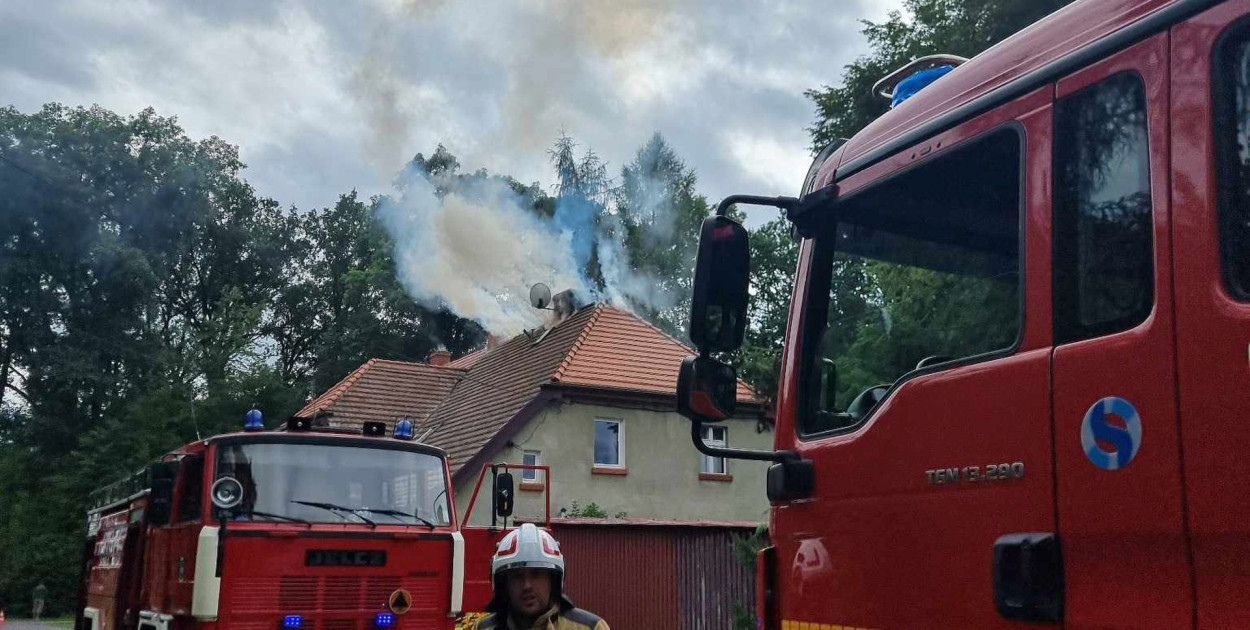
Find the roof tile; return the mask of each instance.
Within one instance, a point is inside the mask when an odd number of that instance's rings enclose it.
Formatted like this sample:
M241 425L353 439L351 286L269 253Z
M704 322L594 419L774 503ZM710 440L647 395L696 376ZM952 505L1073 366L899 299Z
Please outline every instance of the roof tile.
M365 421L380 421L391 423L400 417L421 418L431 413L445 398L459 379L463 377L465 371L444 366L438 367L425 364L377 359L371 359L322 395L297 412L298 416L311 417L323 412L329 413L331 426L362 426Z

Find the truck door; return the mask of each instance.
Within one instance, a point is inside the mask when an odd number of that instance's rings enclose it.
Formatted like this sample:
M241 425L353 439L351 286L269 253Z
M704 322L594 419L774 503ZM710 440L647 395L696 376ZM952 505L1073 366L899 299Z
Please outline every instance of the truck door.
M1250 1L1224 3L1172 29L1172 157L1178 382L1188 521L1193 555L1198 628L1205 630L1250 628L1250 489L1250 469L1242 462L1250 448L1250 372L1247 361L1250 334L1250 106L1250 26L1244 18L1250 10Z
M804 309L800 371L797 394L784 394L778 418L795 417L795 432L779 430L778 448L795 450L813 462L816 477L813 497L774 503L772 526L778 584L776 606L783 628L832 627L919 629L1018 628L1021 623L1004 617L995 604L994 546L1006 535L1053 533L1055 526L1050 412L1049 237L1047 230L1052 90L1041 88L915 146L884 163L841 181L836 223L804 243L796 304ZM1058 585L1052 578L1037 575L1038 592ZM1018 572L1005 578L1018 581L1026 577Z
M190 614L194 586L195 566L198 537L202 527L202 509L204 493L204 456L200 454L185 457L180 464L177 484L178 488L172 516L172 523L168 530L168 563L167 574L170 578L168 589L169 607L163 611L178 615Z
M1066 591L1065 622L1069 628L1191 628L1193 600L1184 527L1176 390L1169 185L1168 36L1159 34L1058 81L1054 122L1053 277L1054 340L1053 375L1057 507Z

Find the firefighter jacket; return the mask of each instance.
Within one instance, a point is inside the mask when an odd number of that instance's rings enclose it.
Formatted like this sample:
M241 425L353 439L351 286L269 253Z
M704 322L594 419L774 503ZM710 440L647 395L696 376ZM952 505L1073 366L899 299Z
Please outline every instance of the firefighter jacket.
M571 602L565 600L560 604L556 604L548 611L536 619L533 625L528 628L517 628L510 618L503 624L499 623L501 616L497 613L493 613L481 619L473 626L471 630L610 630L605 621L590 612L571 606Z

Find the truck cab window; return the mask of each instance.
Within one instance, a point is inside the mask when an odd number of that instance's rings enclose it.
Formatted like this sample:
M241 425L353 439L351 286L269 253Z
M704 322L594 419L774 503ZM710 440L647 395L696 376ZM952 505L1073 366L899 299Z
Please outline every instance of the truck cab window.
M1145 92L1141 77L1134 73L1120 73L1059 101L1055 106L1054 273L1054 321L1056 345L1106 335L1132 328L1146 319L1152 309L1154 271Z
M1214 102L1216 123L1217 169L1221 231L1221 256L1225 283L1232 295L1241 301L1250 301L1250 29L1243 29L1223 41L1217 55Z
M805 334L803 389L804 411L799 427L804 436L850 429L862 422L893 385L909 375L938 370L962 360L1007 350L1015 345L1021 331L1020 194L1020 135L1012 128L997 131L838 202L837 221L816 238L812 298L807 307L810 327Z
M184 460L181 467L181 495L178 508L178 518L179 522L198 521L201 517L201 505L203 493L204 461L204 456L193 456Z

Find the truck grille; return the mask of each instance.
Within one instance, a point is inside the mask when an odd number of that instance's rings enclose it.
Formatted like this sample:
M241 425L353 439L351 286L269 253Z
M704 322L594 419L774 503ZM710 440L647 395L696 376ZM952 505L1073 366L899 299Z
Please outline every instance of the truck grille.
M372 615L385 610L391 593L400 588L408 590L413 600L410 613L397 617L398 630L418 630L433 629L447 605L438 577L422 578L391 576L285 576L280 577L246 577L226 580L225 586L229 591L229 622L224 626L230 630L274 630L278 627L273 620L279 621L285 614L301 614L305 617L304 630L367 630L372 628ZM267 618L258 621L258 615Z

